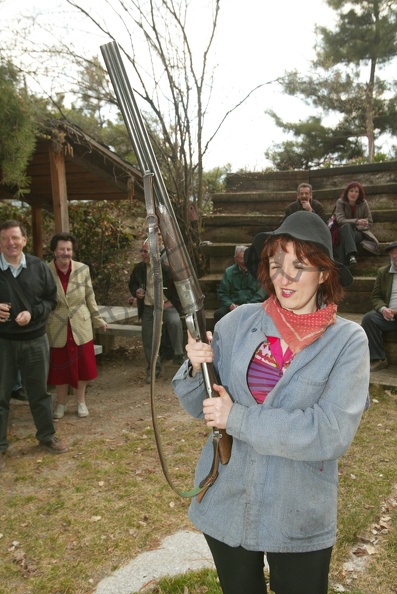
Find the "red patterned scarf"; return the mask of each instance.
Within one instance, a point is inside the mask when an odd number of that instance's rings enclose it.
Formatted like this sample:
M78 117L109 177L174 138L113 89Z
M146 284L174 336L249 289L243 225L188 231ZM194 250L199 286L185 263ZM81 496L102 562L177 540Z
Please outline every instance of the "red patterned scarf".
M287 343L294 355L319 338L328 327L336 322L337 305L331 304L313 313L303 314L296 314L281 307L275 295L273 295L263 302L263 309L272 319L283 340Z

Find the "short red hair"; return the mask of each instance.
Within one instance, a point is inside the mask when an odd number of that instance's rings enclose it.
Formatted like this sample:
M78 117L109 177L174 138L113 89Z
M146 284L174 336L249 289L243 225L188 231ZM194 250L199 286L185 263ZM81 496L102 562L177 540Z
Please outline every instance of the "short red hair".
M274 286L270 276L269 263L269 258L273 256L279 247L285 252L287 252L287 244L292 243L297 257L299 261L307 260L311 265L326 273L326 278L323 283L319 286L317 296L317 301L319 305L323 303L327 305L331 303L338 304L343 299L344 293L337 265L319 246L310 242L300 240L293 238L289 235L281 235L274 237L270 236L265 242L261 254L261 259L258 269L258 280L264 288L269 296L275 294Z

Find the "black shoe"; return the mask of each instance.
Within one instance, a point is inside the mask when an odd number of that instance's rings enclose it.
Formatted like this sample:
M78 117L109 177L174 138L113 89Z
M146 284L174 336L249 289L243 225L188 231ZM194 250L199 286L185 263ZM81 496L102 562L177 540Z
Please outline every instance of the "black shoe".
M351 255L348 262L349 266L353 266L357 264L357 260L355 256L353 255Z
M185 355L177 355L173 357L173 364L179 366L183 364L185 359L184 356Z
M28 401L28 398L26 394L23 389L24 388L19 388L18 390L12 391L11 396L12 399L22 401Z

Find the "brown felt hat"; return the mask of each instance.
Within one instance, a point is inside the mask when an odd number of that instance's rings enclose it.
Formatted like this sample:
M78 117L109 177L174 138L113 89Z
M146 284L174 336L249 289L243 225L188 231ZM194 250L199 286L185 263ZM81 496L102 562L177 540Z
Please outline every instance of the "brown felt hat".
M287 217L282 223L279 228L271 232L262 232L256 235L250 247L245 251L244 258L247 269L253 276L257 277L259 262L260 264L261 254L265 241L271 237L283 235L288 235L292 238L303 241L307 241L316 245L325 252L330 259L335 263L339 271L342 286L346 287L352 284L353 280L352 274L348 268L342 264L334 260L332 246L332 239L329 229L322 219L316 214L311 212L298 211Z

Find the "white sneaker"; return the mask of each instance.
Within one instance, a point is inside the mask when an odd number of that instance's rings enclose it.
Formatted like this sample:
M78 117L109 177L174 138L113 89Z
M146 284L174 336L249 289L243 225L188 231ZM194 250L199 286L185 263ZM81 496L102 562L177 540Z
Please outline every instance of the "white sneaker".
M77 411L78 417L83 418L83 417L87 417L89 414L88 408L87 407L85 403L78 403L78 407Z
M60 419L64 416L65 412L66 406L61 404L58 404L55 409L53 413L53 418L56 419Z

